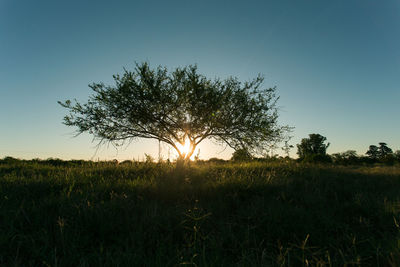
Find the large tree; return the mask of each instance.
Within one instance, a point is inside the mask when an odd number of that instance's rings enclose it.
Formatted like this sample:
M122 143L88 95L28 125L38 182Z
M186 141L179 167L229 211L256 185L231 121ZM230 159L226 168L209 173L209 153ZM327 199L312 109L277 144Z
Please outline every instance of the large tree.
M279 141L289 128L285 126L278 125L278 111L276 105L278 98L275 93L275 88L262 88L263 79L260 75L249 82L242 82L233 77L224 80L218 79L210 79L198 73L196 66L189 66L182 68L177 68L170 72L163 66L152 70L147 63L136 64L134 71L124 70L123 75L113 75L115 85L109 86L102 83L94 83L88 86L94 91L87 102L82 104L75 100L73 104L70 100L58 103L69 110L69 114L64 117L63 123L68 126L76 126L78 134L85 132L92 134L100 143L109 142L119 145L125 141L140 138L156 139L173 147L182 159L189 159L199 143L208 138L227 145L236 150L243 148L251 152L262 153L269 143ZM181 151L178 144L184 145L185 141L191 143L187 152Z

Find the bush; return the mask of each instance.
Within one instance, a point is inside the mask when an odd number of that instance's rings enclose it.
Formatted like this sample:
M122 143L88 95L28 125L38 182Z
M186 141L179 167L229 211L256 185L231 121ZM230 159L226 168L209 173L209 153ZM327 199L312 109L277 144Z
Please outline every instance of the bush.
M301 162L306 163L332 163L332 158L328 155L316 154L312 154L310 155L306 155L304 158L300 159Z

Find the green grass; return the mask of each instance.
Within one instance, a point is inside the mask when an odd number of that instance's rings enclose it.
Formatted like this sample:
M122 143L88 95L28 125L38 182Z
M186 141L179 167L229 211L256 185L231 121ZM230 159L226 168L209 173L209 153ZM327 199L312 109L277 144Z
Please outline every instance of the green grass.
M349 167L306 165L291 163L251 163L193 164L189 167L178 169L171 165L142 164L120 165L102 163L77 165L53 166L35 162L13 162L0 165L0 266L179 266L340 266L345 265L400 266L400 167Z

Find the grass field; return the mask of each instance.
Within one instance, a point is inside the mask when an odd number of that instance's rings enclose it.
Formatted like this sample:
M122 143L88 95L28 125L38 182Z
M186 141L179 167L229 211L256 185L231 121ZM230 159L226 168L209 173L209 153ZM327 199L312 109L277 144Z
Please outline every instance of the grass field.
M400 266L400 167L350 167L307 165L292 163L201 163L179 168L169 164L136 163L128 164L97 163L71 164L55 166L44 163L16 161L0 164L0 266L175 266L179 265L200 266L340 266L345 265Z

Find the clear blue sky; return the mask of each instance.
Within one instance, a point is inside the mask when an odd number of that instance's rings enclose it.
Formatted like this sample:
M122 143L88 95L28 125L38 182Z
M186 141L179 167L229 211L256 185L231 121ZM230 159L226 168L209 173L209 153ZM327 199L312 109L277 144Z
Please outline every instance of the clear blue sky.
M365 153L369 145L384 141L395 150L400 148L400 1L341 0L333 1L310 0L242 1L116 1L62 1L0 0L0 158L8 155L21 158L41 158L56 157L65 159L76 158L124 159L142 157L144 153L157 155L158 143L137 141L117 154L114 148L103 147L96 154L91 136L85 134L73 139L73 130L60 123L66 112L56 101L76 98L83 102L91 92L87 85L93 82L112 83L112 75L123 71L123 67L132 68L135 61L149 61L152 66L164 65L170 68L198 63L199 71L211 77L236 76L242 80L248 80L260 73L265 75L265 87L277 86L280 97L280 123L295 126L291 143L295 145L310 133L319 133L327 137L330 144L328 154L352 149L361 154ZM200 157L204 158L213 157L230 158L231 150L206 144L201 147Z

